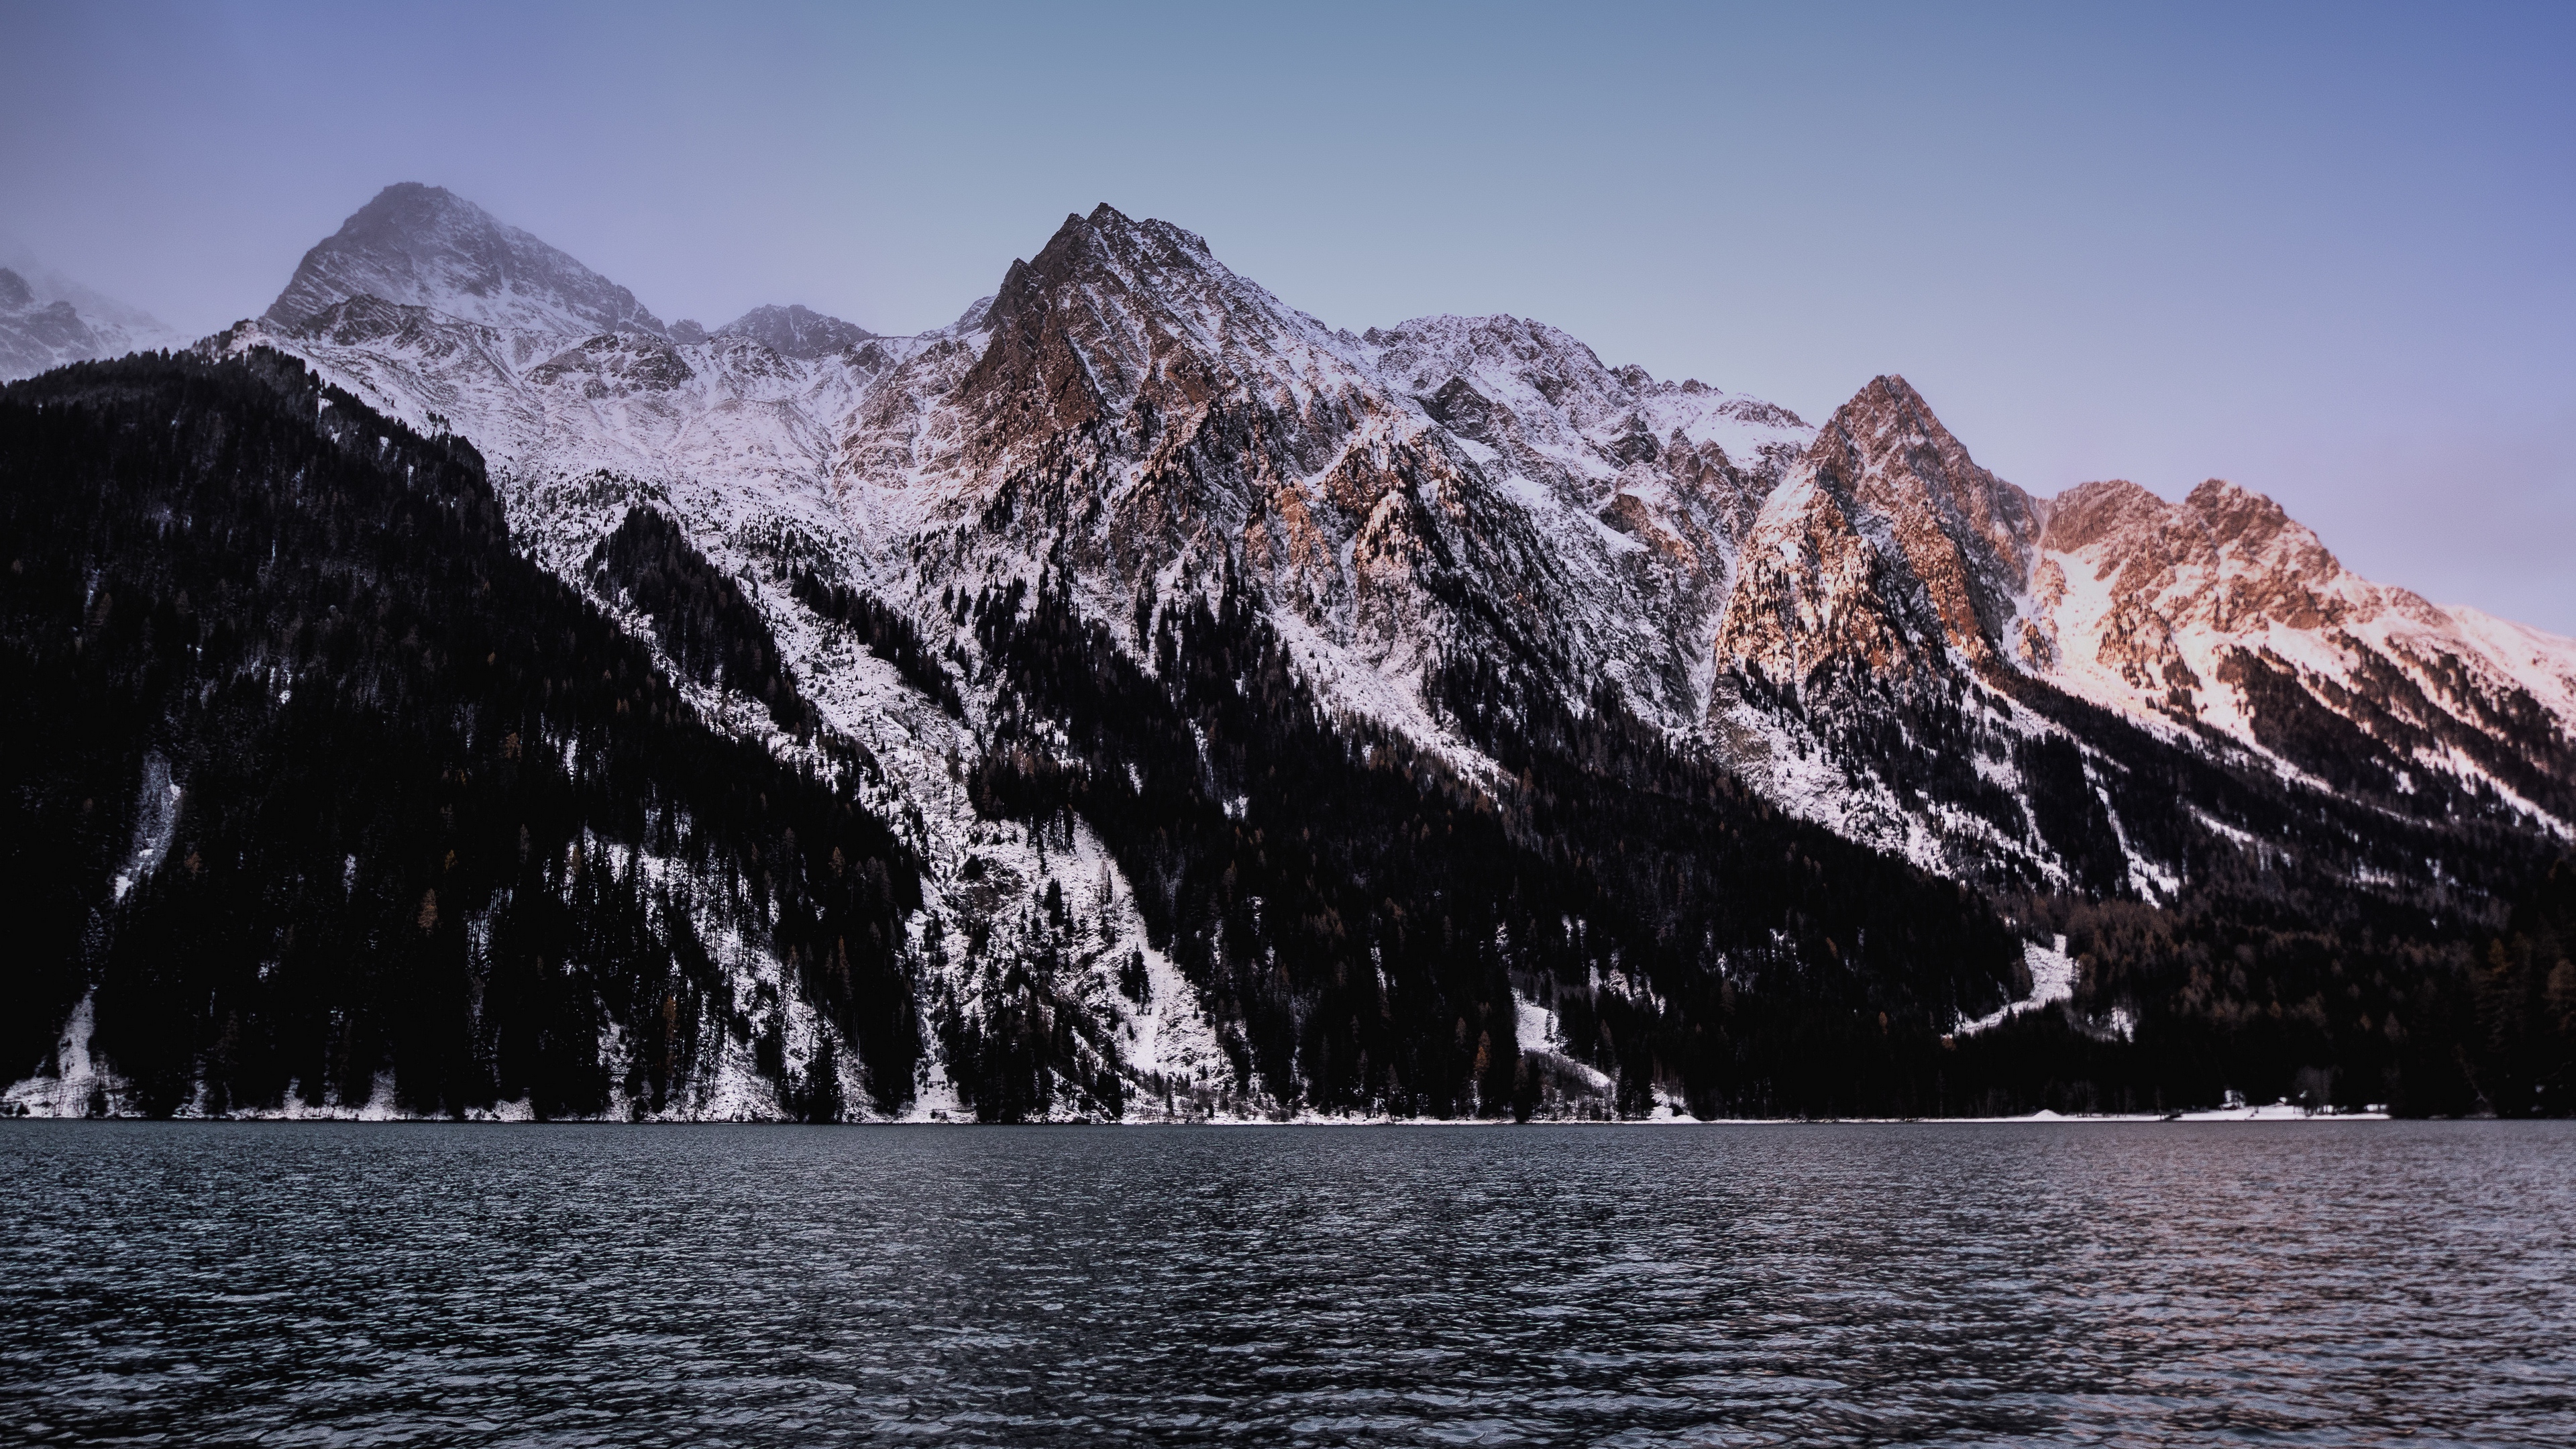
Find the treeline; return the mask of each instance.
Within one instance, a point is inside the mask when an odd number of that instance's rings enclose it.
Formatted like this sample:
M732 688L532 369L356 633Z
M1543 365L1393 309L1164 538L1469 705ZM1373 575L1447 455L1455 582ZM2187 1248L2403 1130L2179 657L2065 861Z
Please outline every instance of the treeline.
M2077 892L1991 881L1983 892L1925 874L1778 813L1725 771L1639 722L1606 692L1579 708L1528 685L1506 655L1453 658L1428 681L1430 705L1511 777L1471 783L1387 732L1325 716L1240 586L1140 604L1155 668L1141 670L1051 587L950 597L951 618L975 630L1001 698L995 747L973 781L985 810L1041 819L1076 810L1106 837L1143 897L1149 924L1226 1025L1242 1083L1321 1110L1445 1115L1562 1110L1577 1103L1503 1005L1512 991L1553 1011L1569 1057L1610 1077L1616 1110L1638 1115L1662 1092L1699 1115L1933 1115L2166 1110L2216 1104L2224 1093L2425 1114L2568 1111L2568 977L2540 925L2498 931L2539 870L2538 841L2475 810L2391 819L2363 802L2312 799L2254 771L2174 746L2050 690L2036 702L2096 745L2091 756L2063 736L2012 737L2032 816L1940 746L2001 723L1967 690L1910 700L1894 720L1826 719L1872 732L1901 792L2010 809L2071 862ZM2060 933L2080 966L2073 1010L2030 1012L1970 1038L1950 1028L2028 990L2019 942ZM2181 868L2182 894L2160 906L2134 899L2122 831L2132 847ZM1023 1102L1040 1054L990 1058L996 1095ZM2407 853L2441 863L2437 886L2363 885ZM2242 848L2199 816L2291 848Z
M2019 1108L2138 1110L2212 1104L2230 1087L2259 1102L2281 1098L2349 1108L2381 1103L2414 1115L2563 1113L2576 1040L2521 1037L2495 1028L2480 963L2546 874L2556 849L2486 792L2428 777L2410 794L2300 789L2218 751L2185 750L2040 683L2021 682L2020 701L2078 733L2095 752L2086 777L2112 798L2131 847L2169 864L2180 887L2151 904L2096 881L2083 895L2029 893L2006 906L2038 932L2064 932L2079 965L2077 1011L2100 1019L2123 1009L2136 1021L2134 1044L2096 1042L2052 1014L1973 1042L1975 1095ZM2365 748L2349 724L2321 709L2298 713L2257 698L2257 714L2331 724Z
M753 602L662 514L633 512L588 560L594 584L639 612L684 678L756 698L820 766L792 766L699 720L641 642L513 549L472 449L411 434L273 355L230 364L159 358L72 367L0 393L0 898L15 928L0 1070L38 1071L72 1007L95 991L96 1043L157 1111L369 1100L436 1114L525 1100L549 1116L680 1109L731 1058L772 1083L790 1112L822 1119L905 1103L932 1037L967 1103L988 1121L1132 1106L1113 1042L1050 984L1094 944L1055 895L1007 961L971 912L905 946L919 866L840 782L871 766L819 728ZM1329 717L1244 583L1223 574L1135 603L1141 662L1051 580L942 597L995 704L969 786L979 807L1066 843L1076 813L1109 844L1149 926L1217 1022L1238 1090L1324 1111L1439 1116L1650 1111L1665 1097L1702 1116L2150 1110L2214 1103L2223 1090L2428 1113L2576 1111L2576 870L2472 792L2419 793L2405 809L2293 789L2025 680L2021 701L2084 740L2013 733L1971 689L1855 692L1726 681L1873 766L1900 796L2035 833L2070 866L2062 888L2021 867L1946 881L1791 818L1602 694L1566 701L1541 682L1563 672L1500 648L1449 658L1426 681L1427 706L1498 769L1452 763L1368 722ZM961 718L966 650L937 648L882 601L796 566L789 589ZM2028 990L2020 942L2059 932L2080 964L2073 1012L2036 1011L1969 1039L1949 1029ZM2135 900L2123 842L2185 882L2163 905ZM2030 808L1973 765L1974 745L2010 755ZM1142 960L1114 965L1131 999L1148 990ZM961 1006L951 960L991 987Z
M201 1086L206 1109L365 1102L386 1088L411 1112L460 1112L524 1098L545 1115L662 1110L730 1051L776 1082L790 1110L822 1118L842 1113L841 1054L858 1051L866 1093L882 1108L909 1098L921 1048L902 925L919 900L917 867L886 829L829 780L708 729L634 641L564 584L514 552L479 458L459 440L417 436L264 352L242 363L141 359L68 368L0 392L0 834L13 949L0 1060L13 1077L39 1069L75 1002L95 990L95 1047L131 1078L147 1111L175 1111ZM600 561L676 627L674 652L758 693L779 678L691 555L643 524ZM794 1041L777 974L728 969L727 953L766 953L833 1023L816 1053ZM138 824L138 794L158 763L182 791L165 853Z

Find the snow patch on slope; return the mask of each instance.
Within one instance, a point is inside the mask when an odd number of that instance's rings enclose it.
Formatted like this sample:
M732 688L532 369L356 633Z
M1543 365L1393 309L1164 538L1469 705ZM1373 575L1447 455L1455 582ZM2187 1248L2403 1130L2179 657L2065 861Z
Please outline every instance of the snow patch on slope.
M1955 1030L1957 1035L1971 1035L1990 1029L2019 1014L2072 999L2076 980L2077 965L2066 953L2066 937L2058 934L2047 947L2031 941L2024 944L2024 960L2033 984L2029 995L1981 1018L1961 1021Z

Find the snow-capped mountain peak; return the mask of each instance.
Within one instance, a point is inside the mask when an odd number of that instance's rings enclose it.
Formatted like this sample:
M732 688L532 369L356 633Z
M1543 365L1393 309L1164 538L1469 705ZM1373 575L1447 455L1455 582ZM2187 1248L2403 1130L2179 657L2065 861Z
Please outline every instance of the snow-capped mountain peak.
M0 380L32 375L57 365L100 355L107 349L97 331L66 301L41 302L25 279L14 270L0 269Z
M1291 395L1333 381L1357 383L1348 348L1323 326L1223 267L1197 235L1162 221L1134 221L1104 203L1087 216L1071 215L1033 259L1014 262L979 322L993 340L959 389L969 405L988 411L987 422L1010 430L1078 428L1124 414L1142 398L1166 413L1239 388L1285 388Z
M505 225L474 204L438 187L400 182L386 188L305 255L293 277L264 315L271 324L294 328L338 302L362 294L496 327L569 336L621 331L666 336L666 327L628 291L521 229Z
M2565 825L2576 812L2576 643L2368 581L2348 571L2318 537L2264 494L2212 478L2175 504L2123 480L2082 485L2052 501L2034 579L2034 614L2046 636L2034 655L2044 676L2073 693L2141 718L2218 731L2312 774L2360 761L2372 783L2409 791L2412 776L2453 775L2496 789Z
M738 336L762 343L783 356L812 359L858 346L879 335L857 325L798 305L767 305L754 309L710 334L717 337Z
M1770 496L1754 529L1717 644L1721 657L1746 661L1774 680L1797 683L1828 669L1847 679L1888 677L1941 667L1951 650L1979 663L1995 663L2027 576L2045 511L2025 493L1979 466L1904 378L1882 375L1838 409L1783 487Z

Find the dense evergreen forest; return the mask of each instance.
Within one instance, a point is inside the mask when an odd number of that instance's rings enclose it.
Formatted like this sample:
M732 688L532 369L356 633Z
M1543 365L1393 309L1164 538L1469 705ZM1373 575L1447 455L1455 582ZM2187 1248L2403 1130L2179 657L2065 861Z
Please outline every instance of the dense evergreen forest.
M2505 984L2484 963L2567 870L2560 847L2514 816L2490 790L2428 776L2402 792L2370 783L2395 775L2383 748L2320 709L2310 733L2273 742L2321 770L2336 750L2375 764L2334 792L2297 789L2224 749L2189 751L2036 680L2001 677L2017 702L2081 735L2097 753L2090 764L2060 739L2012 742L2032 817L2074 869L2073 889L2052 889L2010 864L1960 863L2024 931L2065 934L2079 966L2075 1012L2098 1020L2123 1009L2135 1020L2134 1041L2111 1041L2055 1012L2031 1013L1946 1052L1943 1103L1952 1112L2141 1111L2214 1104L2230 1087L2261 1103L2281 1098L2347 1108L2379 1103L2413 1114L2576 1112L2576 999ZM2021 804L1968 765L2001 727L1964 693L1891 690L1867 681L1833 681L1798 692L1742 677L1732 684L1802 716L1844 757L1868 762L1900 790L2012 827ZM2177 887L2153 906L2127 878L2122 838L2148 856L2178 865ZM2543 983L2557 960L2540 944L2522 975Z
M547 1116L680 1112L727 1069L762 1079L790 1113L819 1119L903 1108L935 1042L964 1103L986 1121L1122 1107L1140 1090L1045 988L1055 962L1010 963L1010 990L965 1012L938 973L988 949L979 920L921 921L923 867L854 794L874 763L821 725L751 600L662 514L639 508L591 554L583 578L636 632L517 552L479 458L457 439L417 437L273 354L237 363L151 357L68 368L0 392L0 904L14 924L0 1075L41 1071L78 1003L147 1112L381 1102L428 1114L523 1102ZM2576 867L2472 798L2314 796L2104 717L2080 720L2097 758L2045 739L2012 743L2037 830L2075 866L2071 889L2007 868L1946 880L1791 818L1602 696L1572 709L1493 659L1454 659L1428 682L1428 705L1496 764L1473 779L1390 732L1327 717L1245 586L1229 576L1135 606L1142 662L1049 582L945 595L943 637L805 562L777 582L985 737L964 768L978 810L1064 839L1076 813L1110 846L1147 920L1219 1028L1238 1090L1321 1112L1496 1117L1652 1109L1661 1095L1702 1116L2146 1110L2213 1104L2222 1091L2431 1113L2576 1111ZM2020 808L1955 746L1995 727L1963 692L1874 707L1738 678L1917 794L2018 824ZM2080 966L2073 1012L2036 1011L1969 1038L1948 1031L2028 990L2021 942L2062 932ZM779 754L711 728L681 686L747 700L795 745ZM2108 814L2185 879L2167 905L2138 902ZM2352 884L2420 859L2441 862L2440 888L2397 890ZM1525 1039L1515 995L1555 1013L1564 1055ZM1060 896L1042 901L1049 951L1085 948ZM2046 715L2091 708L2035 685L2024 702Z
M368 1102L388 1087L403 1110L452 1113L523 1099L544 1115L658 1111L717 1054L736 1053L806 1116L847 1109L836 1054L854 1047L879 1106L910 1098L919 1039L901 921L918 902L917 865L831 778L864 760L795 767L706 728L638 644L574 591L515 553L478 457L461 441L418 437L272 355L239 364L149 357L65 368L0 396L0 813L13 948L0 1050L14 1079L43 1063L68 1012L94 987L96 1046L134 1082L144 1111L243 1106ZM600 559L691 667L742 686L792 724L805 718L745 602L670 535L640 524L621 531ZM833 1027L797 1043L779 985L732 967L748 950L788 961Z
M2033 1111L2156 1111L2215 1104L2223 1093L2425 1113L2566 1111L2576 1050L2576 971L2536 924L2498 945L2506 907L2547 870L2541 843L2483 820L2391 824L2347 801L2312 819L2277 787L2110 721L2126 752L2113 790L2125 816L2168 831L2194 802L2317 851L2306 870L2200 831L2185 847L2195 873L2179 901L2159 909L2120 896L2117 841L2080 760L2024 744L2036 815L2093 878L2088 892L1970 891L1776 813L1720 768L1679 752L1605 696L1582 713L1554 706L1483 660L1457 660L1433 682L1434 705L1516 778L1481 791L1390 735L1326 723L1259 615L1222 587L1218 603L1147 609L1158 667L1148 676L1051 591L951 600L1005 683L1001 733L1027 728L1026 743L992 751L977 779L990 810L1039 817L1075 809L1107 836L1151 903L1155 932L1242 1033L1242 1073L1325 1110L1455 1114L1545 1111L1552 1085L1514 1048L1508 989L1556 1009L1571 1054L1615 1080L1618 1111L1644 1112L1657 1084L1700 1116L2018 1114ZM1947 1026L2027 988L2017 942L2058 932L2079 964L2077 1020L2051 1009L1960 1039ZM2336 871L2407 849L2461 863L2457 890L2402 899L2353 887ZM1073 762L1042 740L1059 722L1072 726Z
M1722 773L1678 757L1614 714L1564 724L1563 749L1528 752L1508 806L1388 733L1325 720L1276 637L1232 586L1148 610L1157 668L1150 677L1048 588L954 600L1005 690L997 737L974 782L992 811L1034 816L1075 809L1108 839L1147 902L1157 939L1207 991L1215 1015L1240 1027L1239 1073L1318 1109L1440 1115L1530 1113L1554 1093L1517 1038L1511 988L1558 1012L1561 1031L1584 1061L1614 1080L1619 1110L1642 1115L1658 1082L1701 1114L1938 1109L1938 1073L1918 1071L1957 1012L1999 1005L2017 982L2019 944L1981 898L1775 813ZM1038 737L1060 723L1072 733L1072 761Z

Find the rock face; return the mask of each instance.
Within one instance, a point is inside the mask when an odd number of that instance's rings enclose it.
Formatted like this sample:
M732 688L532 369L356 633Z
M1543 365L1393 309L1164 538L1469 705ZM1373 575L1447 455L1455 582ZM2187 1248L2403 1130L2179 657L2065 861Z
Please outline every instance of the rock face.
M2553 831L2576 818L2567 796L2571 645L2354 580L2268 500L2217 484L2174 506L2119 484L2039 500L1982 468L1903 378L1875 379L1818 428L1760 400L1608 366L1566 333L1517 318L1424 318L1357 336L1329 329L1225 268L1192 233L1103 208L1074 218L952 327L914 338L859 338L768 308L696 345L599 339L570 350L509 328L334 342L281 340L396 408L456 420L512 475L540 540L561 531L568 558L618 518L592 498L603 475L632 480L724 542L786 526L937 632L935 598L1049 579L1141 656L1156 603L1248 580L1330 709L1394 729L1473 775L1490 759L1439 697L1444 672L1466 660L1522 702L1584 711L1604 689L1644 722L1695 740L1790 810L1941 871L2063 879L2067 854L2018 806L2026 736L2058 730L2017 702L2035 685L2102 707L2172 742L2318 781L2321 758L2370 755L2368 777L2403 795L2438 777ZM1963 688L1995 702L1987 709L1888 732L1908 710L1952 711ZM2132 852L2128 888L2179 877L2184 863Z
M809 360L856 347L877 335L855 325L798 305L782 306L761 306L715 331L714 336L739 336L762 344L783 356ZM676 323L672 333L674 341L704 341L706 336L682 337Z
M2055 500L2044 536L2034 631L2047 677L2074 693L2123 712L2229 736L2314 776L2401 795L2416 793L2419 777L2442 772L2503 792L2562 824L2576 817L2576 758L2567 727L2576 716L2576 645L2463 608L2447 608L2349 574L2317 537L2267 497L2212 479L2174 505L2126 482L2088 483Z
M1653 645L1667 674L1640 693L1650 707L1687 721L1705 701L1708 633L1731 585L1741 544L1764 500L1814 440L1815 432L1789 410L1692 381L1661 382L1634 367L1611 370L1580 342L1557 329L1511 317L1419 319L1363 336L1373 362L1449 431L1486 473L1514 482L1520 497L1588 516L1608 545L1629 600L1613 610L1658 632Z
M1869 681L1941 671L1950 656L1982 668L1999 664L2023 594L2045 507L1978 466L1903 378L1881 377L1837 411L1761 514L1715 645L1720 659L1742 662L1774 679L1803 683L1823 672Z
M411 429L472 441L522 550L645 641L708 719L789 759L827 738L863 759L840 783L920 861L920 903L899 956L918 983L924 1066L902 1113L1316 1112L1652 1109L1657 1101L1783 1111L1792 1091L1750 1027L1945 1031L2024 992L1991 901L2042 914L2111 902L2223 932L2251 879L2347 910L2415 912L2370 940L2486 919L2534 852L2576 830L2576 644L2356 579L2269 499L2214 481L2177 504L2117 482L2038 499L1982 468L1903 378L1876 378L1818 427L1771 403L1603 362L1560 330L1514 317L1426 317L1356 335L1327 327L1226 268L1195 234L1105 207L1071 218L948 328L890 338L793 306L665 330L627 292L443 191L392 187L310 255L268 317L207 344L214 358L283 351ZM757 696L690 672L638 610L674 569L741 592L731 611L767 630ZM2155 995L2106 966L2071 998L2085 1032L2147 1015L2210 1022L2226 982ZM598 562L643 537L677 562L617 575Z
M621 332L663 335L665 327L628 291L518 228L503 225L480 208L438 187L401 182L385 189L306 255L286 287L263 315L271 324L294 328L349 297L370 296L399 305L428 307L447 316L509 329L558 335Z
M839 481L926 587L1029 575L1031 562L1050 557L1102 615L1133 631L1132 599L1210 591L1230 574L1257 581L1275 619L1300 639L1340 705L1439 744L1455 744L1425 713L1420 684L1452 648L1470 648L1549 677L1684 675L1670 645L1621 607L1617 556L1636 544L1582 520L1576 501L1551 498L1544 514L1374 367L1366 344L1328 329L1221 266L1194 234L1102 209L1067 221L1033 260L1014 264L965 347L927 349L876 383L844 440Z

